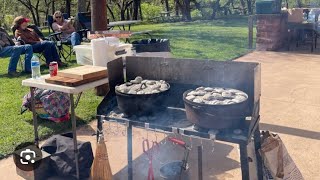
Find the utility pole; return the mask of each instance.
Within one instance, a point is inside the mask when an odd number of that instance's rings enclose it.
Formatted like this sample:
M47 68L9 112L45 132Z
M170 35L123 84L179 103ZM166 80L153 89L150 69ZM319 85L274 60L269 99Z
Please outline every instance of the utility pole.
M106 31L107 29L107 17L106 0L91 0L91 30L94 31ZM109 89L109 85L107 84L105 84L95 88L96 90L96 95L100 96L104 96L108 93Z
M91 19L92 31L103 31L107 30L107 17L106 4L106 0L91 0Z

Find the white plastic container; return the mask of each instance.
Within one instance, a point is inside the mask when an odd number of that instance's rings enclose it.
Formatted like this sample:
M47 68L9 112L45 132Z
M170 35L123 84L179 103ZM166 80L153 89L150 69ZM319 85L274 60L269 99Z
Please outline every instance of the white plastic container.
M107 60L106 62L107 54L108 45L104 38L100 38L98 39L94 39L91 41L92 51L93 65L95 66L99 66L106 67L107 65Z
M110 45L114 45L118 46L120 43L120 42L119 38L113 37L105 37L104 39L107 44Z
M75 46L73 47L76 53L76 56L77 64L84 65L93 65L92 50L92 48L90 44L88 45L81 45Z
M94 62L94 58L93 54L94 54L93 50L92 45L79 45L74 47L76 54L77 63L81 65L92 65L106 67L107 63L111 61L120 57L131 56L132 54L131 47L132 49L132 44L114 43L114 45L110 45L103 43L103 48L99 48L99 49L95 51L95 57L98 58L98 62Z

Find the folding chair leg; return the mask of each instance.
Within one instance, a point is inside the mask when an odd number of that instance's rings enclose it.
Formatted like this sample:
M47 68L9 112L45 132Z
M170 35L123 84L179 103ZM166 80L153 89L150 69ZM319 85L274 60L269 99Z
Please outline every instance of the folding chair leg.
M25 69L24 65L24 61L23 58L22 60L20 56L19 61L19 66L21 67L21 71L24 71Z

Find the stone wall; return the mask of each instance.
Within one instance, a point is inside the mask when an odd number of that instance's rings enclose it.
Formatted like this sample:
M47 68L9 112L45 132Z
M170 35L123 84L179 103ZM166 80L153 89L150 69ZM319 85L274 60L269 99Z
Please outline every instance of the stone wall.
M260 51L271 51L279 49L283 47L284 47L287 42L288 30L287 26L288 22L287 17L288 17L287 13L283 13L281 14L270 14L256 15L257 19L257 23L256 28L257 28L256 43L256 49Z

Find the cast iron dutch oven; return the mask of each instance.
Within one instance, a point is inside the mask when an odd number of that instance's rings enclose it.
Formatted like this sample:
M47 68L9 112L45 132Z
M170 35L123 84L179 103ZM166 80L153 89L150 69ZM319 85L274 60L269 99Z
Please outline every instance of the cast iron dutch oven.
M248 98L244 101L236 104L226 105L214 105L202 104L193 102L186 99L187 94L193 90L188 90L183 94L183 98L187 117L188 120L193 123L200 127L210 129L221 129L240 128L244 123L248 106Z
M150 115L156 111L160 111L164 108L163 104L165 97L168 92L170 88L170 86L167 82L168 89L165 91L153 94L126 94L115 90L117 99L118 107L122 112L128 116L130 116L134 115L139 116Z

